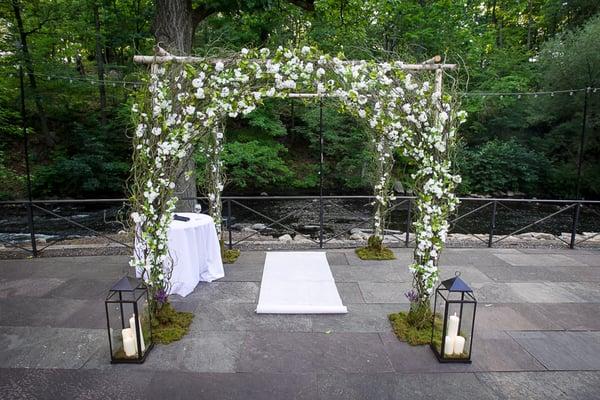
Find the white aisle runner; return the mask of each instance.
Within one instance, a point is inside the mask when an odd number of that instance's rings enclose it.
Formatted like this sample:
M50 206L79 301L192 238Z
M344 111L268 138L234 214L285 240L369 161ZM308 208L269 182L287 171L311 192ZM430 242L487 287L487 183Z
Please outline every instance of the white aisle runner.
M326 252L267 252L261 285L258 305L256 311L258 313L293 314L340 313L347 313L347 308L343 305L335 284L326 256Z

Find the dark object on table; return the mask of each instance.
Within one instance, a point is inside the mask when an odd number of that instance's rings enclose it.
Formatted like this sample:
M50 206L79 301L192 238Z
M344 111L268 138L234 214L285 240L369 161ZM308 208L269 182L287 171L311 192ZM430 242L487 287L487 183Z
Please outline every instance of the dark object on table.
M189 219L191 218L177 215L174 215L174 220L180 221L184 221L185 222L191 220Z

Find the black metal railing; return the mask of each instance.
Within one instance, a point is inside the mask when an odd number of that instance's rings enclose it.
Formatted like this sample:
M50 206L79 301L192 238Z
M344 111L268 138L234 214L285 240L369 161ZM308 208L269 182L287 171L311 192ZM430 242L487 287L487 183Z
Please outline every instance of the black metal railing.
M258 236L276 229L280 232L304 236L303 246L322 248L340 246L336 240L357 228L361 229L370 228L373 196L358 196L223 196L224 229L227 247L233 248ZM465 234L491 247L534 228L539 232L545 232L572 249L600 235L600 201L497 198L462 198L457 212L450 218L451 232ZM111 199L59 200L21 200L0 202L0 211L5 214L0 222L0 233L27 235L29 244L0 237L0 242L7 246L27 252L35 257L50 247L68 238L73 231L102 238L131 250L131 244L110 232L118 228L125 229L124 224L118 222L127 220L128 208L127 199ZM399 196L392 205L387 234L396 239L397 243L409 247L414 240L411 230L414 214L414 196ZM100 208L104 213L103 221L98 221L98 214L94 221L78 220L79 215L68 215L62 206L91 207ZM264 222L264 228L259 231L249 230L234 234L236 227L235 221ZM37 238L44 233L53 233L53 238L40 247ZM49 222L64 224L59 233L53 232L48 226ZM278 209L277 204L292 203L291 207ZM107 222L107 206L113 219ZM597 232L582 236L577 234L584 231ZM309 223L301 228L299 222L303 219ZM311 226L311 234L306 234L306 226ZM197 201L206 202L205 198L197 197ZM346 219L340 222L340 215Z

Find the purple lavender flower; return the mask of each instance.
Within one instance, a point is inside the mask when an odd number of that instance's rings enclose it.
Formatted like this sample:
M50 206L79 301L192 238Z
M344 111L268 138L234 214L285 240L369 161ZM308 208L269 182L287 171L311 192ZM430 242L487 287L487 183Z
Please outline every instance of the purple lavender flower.
M405 297L412 303L414 303L418 302L419 298L418 294L413 288L405 293Z
M162 305L166 303L167 302L168 296L167 292L163 289L159 289L155 294L155 301L160 305Z

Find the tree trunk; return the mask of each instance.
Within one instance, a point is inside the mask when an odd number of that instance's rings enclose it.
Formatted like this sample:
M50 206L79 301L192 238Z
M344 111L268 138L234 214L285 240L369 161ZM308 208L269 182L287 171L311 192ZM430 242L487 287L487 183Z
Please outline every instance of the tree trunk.
M172 54L177 55L188 55L191 53L194 33L195 29L194 12L191 4L191 0L156 0L156 16L154 22L153 29L157 44ZM189 180L185 180L185 171L180 171L175 190L179 198L195 198L197 195L195 172L196 166L192 151L185 163L185 170L193 172ZM195 199L193 200L180 200L177 205L177 211L193 211L196 203Z
M84 64L83 63L82 58L80 54L77 54L76 57L76 69L80 76L86 76Z
M99 84L99 92L100 110L102 125L106 126L106 89L104 80L105 78L104 63L102 38L100 24L98 1L93 1L93 11L95 26L95 46L97 69Z
M227 7L211 4L202 4L193 9L192 0L155 0L155 18L152 28L158 45L173 55L191 55L195 30L199 23L211 15L222 10ZM179 173L180 178L176 184L176 191L180 198L196 198L195 163L192 153L186 161L187 170L193 173L188 181L184 180L185 174ZM314 0L287 0L288 2L308 11L314 11ZM180 201L177 206L177 211L193 211L195 204L195 200Z
M40 129L43 135L45 143L49 148L53 146L55 142L54 135L50 133L47 123L47 119L41 98L37 90L37 85L34 73L33 62L30 55L27 43L27 34L24 30L20 6L18 0L12 0L12 6L20 37L22 57L23 59L33 94L38 114L40 125Z
M156 0L156 15L153 27L155 37L158 45L175 55L188 55L191 53L194 33L195 30L194 11L191 4L191 0Z

